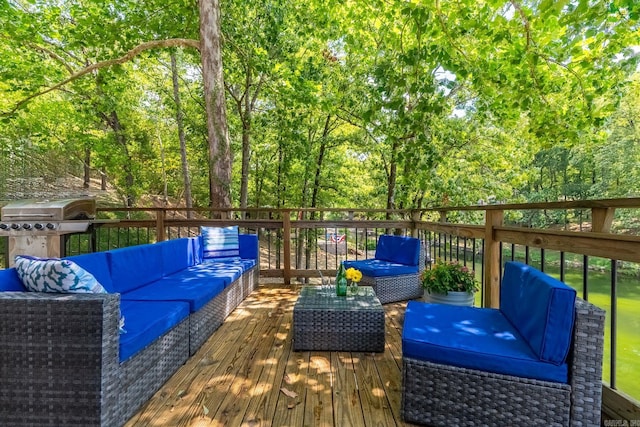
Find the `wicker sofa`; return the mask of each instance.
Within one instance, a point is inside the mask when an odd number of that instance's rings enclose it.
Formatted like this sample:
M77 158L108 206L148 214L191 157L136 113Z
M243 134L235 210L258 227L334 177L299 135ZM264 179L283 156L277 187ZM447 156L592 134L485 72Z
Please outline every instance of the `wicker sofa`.
M343 262L346 269L352 267L361 271L363 275L360 285L372 286L378 298L382 304L398 301L420 298L423 294L423 289L420 282L419 276L424 267L421 242L418 238L390 235L381 235L378 239L374 258L362 260L348 260Z
M599 426L601 421L602 365L604 333L604 311L575 296L575 291L562 283L524 264L508 262L505 267L501 291L500 309L487 309L409 302L405 315L403 337L402 413L405 421L419 424L472 426L481 425Z
M13 269L0 270L0 425L23 426L118 426L124 424L202 344L240 302L257 286L259 273L257 236L239 234L239 258L203 259L202 238L184 238L67 258L95 276L109 293L73 294L27 292Z

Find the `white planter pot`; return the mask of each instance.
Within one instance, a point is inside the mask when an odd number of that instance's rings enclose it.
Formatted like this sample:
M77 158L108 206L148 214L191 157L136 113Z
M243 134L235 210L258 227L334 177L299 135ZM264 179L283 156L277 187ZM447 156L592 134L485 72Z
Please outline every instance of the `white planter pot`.
M429 293L425 291L423 297L426 302L437 303L461 306L473 306L474 302L474 294L465 292L450 291L446 294L433 293Z

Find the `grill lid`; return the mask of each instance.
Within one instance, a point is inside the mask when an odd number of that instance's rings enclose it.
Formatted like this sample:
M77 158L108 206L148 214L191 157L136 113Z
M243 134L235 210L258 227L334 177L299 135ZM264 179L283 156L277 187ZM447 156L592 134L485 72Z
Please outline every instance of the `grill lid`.
M95 218L96 204L94 198L83 198L79 199L42 200L30 199L11 202L2 207L1 212L1 221L7 221L33 220L42 221L86 220Z

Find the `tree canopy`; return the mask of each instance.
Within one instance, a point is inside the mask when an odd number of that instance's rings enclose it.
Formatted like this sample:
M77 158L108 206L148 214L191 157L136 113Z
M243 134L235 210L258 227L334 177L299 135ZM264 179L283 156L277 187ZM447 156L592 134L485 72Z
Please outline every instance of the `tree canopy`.
M141 195L160 195L180 201L189 196L195 206L233 206L417 208L430 206L472 204L482 201L528 201L638 196L636 170L640 153L638 56L640 51L640 3L630 0L590 1L408 1L390 0L350 1L237 1L207 2L10 0L0 3L0 148L3 154L0 164L0 199L24 196L8 184L28 178L53 180L64 175L83 177L89 186L91 174L104 176L118 189L124 203L134 206Z

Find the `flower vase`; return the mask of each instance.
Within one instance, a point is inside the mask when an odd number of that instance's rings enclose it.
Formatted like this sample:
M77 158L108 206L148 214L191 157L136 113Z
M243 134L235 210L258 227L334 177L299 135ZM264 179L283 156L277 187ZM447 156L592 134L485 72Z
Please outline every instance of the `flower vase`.
M353 296L358 295L358 283L356 282L351 282L349 285L349 294Z

